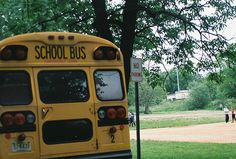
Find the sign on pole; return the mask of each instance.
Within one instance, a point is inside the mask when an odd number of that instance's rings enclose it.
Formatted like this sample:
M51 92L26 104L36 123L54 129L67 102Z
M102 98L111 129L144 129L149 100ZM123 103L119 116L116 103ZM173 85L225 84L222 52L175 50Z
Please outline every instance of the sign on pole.
M136 115L136 129L137 145L137 159L141 159L141 153L140 136L140 128L139 111L139 99L138 82L142 82L142 60L139 58L131 58L130 62L131 68L130 72L131 78L131 80L135 82L135 99Z
M131 61L130 65L131 63L131 74L130 72L131 76L131 80L135 82L141 82L143 78L142 77L142 59L140 58L131 58L130 63Z

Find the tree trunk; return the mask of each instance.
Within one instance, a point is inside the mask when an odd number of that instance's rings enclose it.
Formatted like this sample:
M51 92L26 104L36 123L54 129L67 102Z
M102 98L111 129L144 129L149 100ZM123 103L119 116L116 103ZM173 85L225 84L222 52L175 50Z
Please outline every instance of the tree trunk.
M138 8L138 0L126 0L125 6L123 14L123 22L121 39L120 48L122 52L124 57L125 71L126 86L127 90L128 91L130 75L130 58L132 57L133 51L133 47L135 36L135 28L137 16Z
M111 31L109 27L108 18L107 13L105 7L105 0L92 0L92 4L94 9L95 15L95 27L98 33L97 37L98 36L104 38L112 42L114 41L113 38Z
M150 110L148 105L145 106L144 114L150 114L151 111Z

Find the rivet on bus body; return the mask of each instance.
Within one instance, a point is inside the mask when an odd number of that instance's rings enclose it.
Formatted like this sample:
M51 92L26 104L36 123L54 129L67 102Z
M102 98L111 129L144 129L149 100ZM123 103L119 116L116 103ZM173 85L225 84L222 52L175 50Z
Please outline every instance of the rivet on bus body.
M25 134L20 134L17 138L18 141L24 141L26 138Z
M6 139L10 139L11 138L11 134L10 133L6 133L5 136Z

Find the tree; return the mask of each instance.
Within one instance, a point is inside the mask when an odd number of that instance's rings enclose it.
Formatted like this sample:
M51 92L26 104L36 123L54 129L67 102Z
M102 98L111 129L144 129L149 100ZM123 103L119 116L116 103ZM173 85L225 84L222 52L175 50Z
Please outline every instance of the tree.
M235 70L236 66L236 44L230 44L225 51L220 54L219 55L219 59L222 64L223 69L224 68L227 68Z
M236 72L236 44L230 44L226 50L218 55L220 57L218 58L221 64L221 66L220 70L216 73L210 73L208 77L208 79L213 80L213 82L217 82L218 86L218 97L231 98L233 97L236 98L236 78L235 80Z
M152 106L156 106L157 105L166 98L166 94L164 90L160 87L156 86L158 87L153 88L149 85L148 84L146 79L145 77L142 83L140 83L139 100L140 98L140 107L144 107L144 113L147 114L151 113L150 107ZM129 102L129 106L134 106L135 104L135 93L134 82L132 82L130 83L129 94L129 99L128 97Z
M178 91L177 80L177 70L175 69L173 69L169 71L168 74L166 73L163 74L163 76L166 76L165 84L165 88L168 93L175 93L173 92ZM189 83L190 83L195 80L200 79L200 75L198 74L185 73L183 69L179 69L181 70L178 70L179 78L179 85L181 90L185 90L188 89Z
M146 80L144 80L140 85L140 105L144 107L144 114L148 114L151 113L150 106L158 105L162 100L166 98L166 94L164 90L162 88L158 87L153 88L150 86L148 84Z
M220 90L221 94L228 98L232 98L232 97L236 98L236 81L235 76L236 78L236 74L235 70L228 68L226 69L224 69L222 75L223 73L222 83L220 83L219 88L219 92Z
M125 58L125 67L127 86L128 87L130 67L129 60L135 51L140 50L144 50L143 59L150 60L157 64L173 64L179 67L182 67L189 72L195 72L206 69L214 71L214 68L218 66L217 54L226 48L227 44L227 39L218 33L225 27L226 21L235 17L236 8L233 4L233 0L208 0L204 1L196 0L180 0L176 1L172 0L148 0L124 0L120 3L114 4L115 0L94 0L90 1L80 0L62 0L58 1L42 0L22 0L14 1L6 0L1 2L0 11L2 16L0 17L1 33L1 38L16 34L37 31L65 31L80 32L97 35L105 38L116 43L121 49ZM148 74L155 76L154 80L163 80L159 75L160 69L158 65L154 65Z
M208 105L211 100L210 97L210 92L205 80L204 82L201 81L197 81L199 82L195 82L191 83L190 88L190 98L188 99L186 103L188 108L191 110L198 109L202 109Z

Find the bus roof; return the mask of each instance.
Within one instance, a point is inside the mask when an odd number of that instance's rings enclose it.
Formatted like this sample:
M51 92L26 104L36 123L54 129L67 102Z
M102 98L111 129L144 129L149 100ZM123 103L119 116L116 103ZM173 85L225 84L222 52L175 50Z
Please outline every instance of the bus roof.
M74 44L78 43L79 42L91 42L101 43L113 46L114 47L116 47L113 43L105 39L91 35L85 34L76 33L66 32L36 32L34 33L29 33L17 35L4 39L0 41L0 47L9 43L24 41L38 41L50 44L68 44L73 45L70 40L70 42L66 43L66 41L61 40L57 39L49 41L48 38L48 36L52 36L56 37L63 36L74 36Z
M107 47L114 48L119 56L112 64L107 61L102 63L105 64L112 65L121 64L123 59L122 55L118 47L111 42L105 39L90 35L76 33L62 32L40 32L36 33L30 33L18 35L4 39L4 40L0 41L0 56L6 47L12 46L13 47L22 46L27 48L27 59L23 61L17 61L15 60L11 61L7 61L11 65L15 66L20 65L25 65L26 63L31 66L32 65L59 65L63 64L70 65L78 64L87 65L91 65L95 62L93 57L93 53L100 47ZM6 65L6 61L3 61L0 58L0 64ZM101 62L95 64L101 64Z

